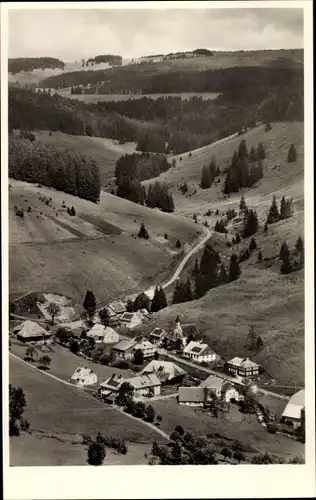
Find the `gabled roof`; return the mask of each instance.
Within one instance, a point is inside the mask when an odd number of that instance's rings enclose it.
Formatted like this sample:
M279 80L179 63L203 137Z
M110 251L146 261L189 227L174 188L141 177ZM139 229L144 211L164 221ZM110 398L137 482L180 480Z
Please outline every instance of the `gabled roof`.
M162 336L167 335L167 333L164 329L160 328L155 328L150 334L150 336L158 338L164 337Z
M235 357L229 361L228 360L228 364L229 364L243 368L255 368L260 366L248 358Z
M172 362L156 360L152 360L143 370L140 374L151 373L155 373L160 380L171 380L176 377L181 375L185 375L186 373L184 370Z
M51 335L51 333L46 330L38 324L37 323L30 320L26 320L21 326L20 324L20 328L18 331L18 335L24 338L47 336Z
M104 337L105 327L101 324L95 324L87 333L87 337L92 337L90 338L99 337Z
M179 390L179 402L204 402L205 400L205 388L201 387L180 387Z
M119 336L116 331L112 328L108 326L107 326L104 331L104 338L106 341L106 337L109 336L113 336L113 335L117 337L118 339L119 337Z
M301 411L305 406L305 392L304 388L293 395L290 399L282 415L282 417L287 418L291 418L300 419L301 417Z
M147 388L161 385L161 382L154 372L149 374L145 374L130 378L125 381L129 383L133 386L133 388L137 390L138 389Z
M215 353L208 344L206 344L194 341L192 341L185 347L183 352L188 354L203 355L203 356L207 354L215 354Z
M72 379L83 378L83 379L88 377L89 375L94 374L93 370L86 367L82 368L83 367L78 367L73 374L71 378Z
M126 380L120 375L113 374L110 378L100 384L101 387L107 388L118 389L121 384Z
M221 389L223 385L225 382L226 381L222 378L211 375L206 379L204 380L200 383L199 387L202 387L212 389Z
M115 344L113 348L116 350L123 351L125 351L133 347L136 343L135 341L131 340L121 340L121 341L116 344Z
M155 345L153 344L149 341L145 339L144 339L139 342L136 343L134 347L135 350L138 349L144 350L149 349L155 348Z
M115 302L110 303L108 307L112 309L116 314L121 314L125 312L126 311L126 307L125 306L122 302L118 301L113 301Z

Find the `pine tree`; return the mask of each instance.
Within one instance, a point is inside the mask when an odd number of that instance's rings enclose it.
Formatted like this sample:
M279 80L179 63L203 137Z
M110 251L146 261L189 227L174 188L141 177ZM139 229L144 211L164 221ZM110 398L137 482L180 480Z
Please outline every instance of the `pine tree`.
M149 237L147 229L145 227L144 223L142 223L139 231L138 236L140 238L148 239Z
M212 183L210 168L206 165L204 165L202 170L201 183L201 188L203 189L207 189L211 187Z
M245 215L244 220L244 224L243 237L246 238L253 235L254 234L258 231L258 224L259 226L257 214L254 210L250 209L249 209Z
M256 346L258 350L261 350L263 347L263 342L261 336L258 336L257 339Z
M232 254L232 255L230 259L229 276L229 280L230 282L235 280L238 279L241 273L241 270L239 265L238 258L236 254Z
M254 238L252 238L249 245L249 249L251 252L255 250L257 247L257 246L256 242Z
M283 261L289 259L290 253L286 242L284 241L281 247L279 255L279 259Z
M248 152L246 142L245 140L242 140L239 145L238 152L239 159L240 158L244 158L248 157Z
M280 272L283 274L288 274L292 272L293 268L290 261L290 253L287 245L285 241L281 247L279 256L282 261Z
M247 206L243 195L240 200L239 209L243 211L244 210L246 210Z
M264 232L267 233L268 229L267 221L266 223L265 221L264 228Z
M280 219L285 219L286 217L286 203L284 195L283 194L280 204Z
M241 238L238 232L235 237L235 240L236 244L239 244L241 240Z
M155 290L154 296L152 301L151 310L153 312L157 312L163 308L165 308L167 305L166 297L163 289L159 286L157 286Z
M262 143L259 143L257 147L257 156L258 160L262 160L266 158L266 154L265 149Z
M74 206L72 206L69 212L69 213L71 216L75 216L76 214L76 212Z
M249 160L250 162L254 162L257 161L258 157L257 159L257 153L254 147L252 145L249 155Z
M275 195L274 194L272 202L267 218L267 224L271 224L279 220L280 214L279 216L279 211L277 206L276 199Z
M296 242L295 247L298 252L304 252L304 244L303 239L299 236Z
M183 298L183 288L182 283L178 280L177 280L175 285L172 302L174 304L182 303L184 301Z
M287 160L289 164L290 163L296 162L297 156L297 152L295 147L294 144L291 144L290 148L289 148Z
M89 316L91 316L94 314L96 307L96 300L94 295L92 291L91 290L87 290L83 304L84 309L88 312Z
M193 299L193 295L192 291L190 278L188 277L186 282L185 285L185 296L186 302L188 301L192 301Z
M262 260L262 254L260 250L259 249L258 256L258 262L261 262Z

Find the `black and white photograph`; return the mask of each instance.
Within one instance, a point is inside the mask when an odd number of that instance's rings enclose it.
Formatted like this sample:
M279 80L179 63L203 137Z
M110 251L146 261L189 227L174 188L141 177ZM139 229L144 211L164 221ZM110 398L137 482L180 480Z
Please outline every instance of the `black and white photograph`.
M97 6L50 3L9 3L6 9L6 58L1 78L2 91L7 97L6 154L2 167L7 218L1 218L7 232L7 312L3 352L8 364L4 395L8 398L6 422L9 471L81 466L81 471L109 466L152 466L223 466L221 474L257 465L285 465L290 476L306 466L314 435L306 429L313 421L314 387L313 370L307 371L306 350L313 359L313 306L307 319L307 274L312 275L313 227L305 218L304 208L312 213L313 158L306 136L306 51L304 15L304 2L245 2L193 2L151 2L97 2ZM104 482L112 469L103 469Z

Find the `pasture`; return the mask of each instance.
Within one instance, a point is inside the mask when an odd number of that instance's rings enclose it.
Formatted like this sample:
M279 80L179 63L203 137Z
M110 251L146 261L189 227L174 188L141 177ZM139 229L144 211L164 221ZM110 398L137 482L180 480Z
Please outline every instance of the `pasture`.
M176 251L175 244L178 239L183 243L193 242L199 235L199 228L191 221L142 206L103 192L98 204L46 188L10 180L9 224L10 262L9 278L10 282L10 294L22 294L34 290L65 295L77 302L81 303L87 288L93 289L99 304L131 292L137 292L147 288L159 275L159 281L170 274L181 252ZM147 240L141 240L136 236L143 221L151 237ZM75 206L77 216L70 216L62 206L63 200L68 207ZM24 218L15 215L14 206L24 209ZM52 199L50 207L39 199L44 196ZM166 232L169 239L163 239ZM32 211L27 212L29 205Z
M35 131L36 140L48 145L53 145L57 148L63 150L71 150L76 152L79 154L83 154L95 160L100 170L100 175L101 185L104 186L114 177L115 166L117 161L122 155L136 153L136 143L126 143L120 146L118 142L111 139L103 138L64 134L64 133L57 131L52 132L44 131Z
M173 193L177 213L188 215L198 212L216 208L223 210L230 208L237 208L241 195L245 195L249 201L249 206L260 203L269 204L273 193L282 194L296 198L303 195L304 171L304 124L299 122L289 122L287 123L274 123L271 131L265 132L265 125L260 125L248 131L240 137L234 137L224 141L205 146L193 151L182 154L170 157L169 161L175 160L176 165L160 175L158 179L168 184ZM258 143L262 142L266 149L266 157L263 162L264 177L250 189L241 190L237 193L232 193L228 199L224 199L222 191L225 175L221 175L219 184L215 183L208 189L200 189L200 183L203 166L209 164L214 155L217 165L222 172L230 163L234 152L238 147L241 140L245 140L249 152L252 146L256 147ZM297 161L293 164L288 164L287 159L288 149L293 142L297 151ZM179 189L185 181L190 189L184 196ZM149 181L144 181L144 185L148 185Z

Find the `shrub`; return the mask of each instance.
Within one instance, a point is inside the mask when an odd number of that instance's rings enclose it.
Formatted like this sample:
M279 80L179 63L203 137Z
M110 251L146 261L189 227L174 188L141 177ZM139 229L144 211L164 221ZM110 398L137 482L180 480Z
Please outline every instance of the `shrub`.
M268 432L272 434L275 434L278 430L278 425L276 424L268 424L267 427Z
M104 444L97 442L92 442L89 444L88 453L88 460L89 465L93 465L95 466L100 465L103 463L106 453Z
M122 369L129 369L130 365L129 365L128 361L124 360L117 360L113 362L112 365L114 367Z

